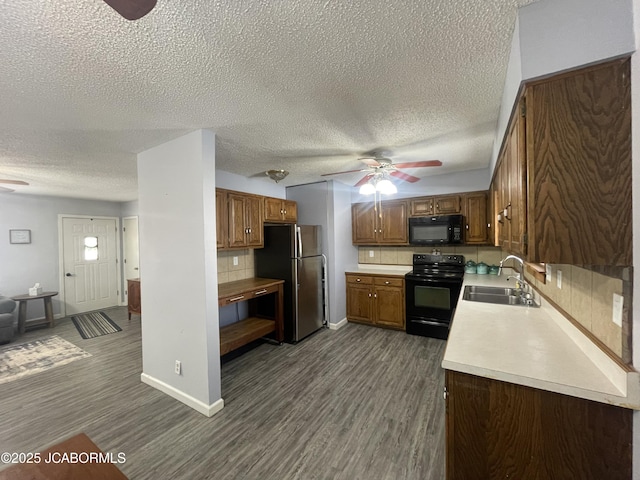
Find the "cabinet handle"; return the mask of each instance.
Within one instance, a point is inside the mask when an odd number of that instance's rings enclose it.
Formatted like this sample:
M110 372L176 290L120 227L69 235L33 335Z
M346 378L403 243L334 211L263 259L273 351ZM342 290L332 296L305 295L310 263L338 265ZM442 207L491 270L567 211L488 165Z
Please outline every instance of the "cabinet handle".
M254 294L255 296L267 293L267 289L262 289L264 290L256 291Z
M228 303L240 300L244 298L244 295L242 295L240 296L228 299L227 301Z
M469 230L469 226L470 225L466 224L466 229Z
M388 281L383 282L387 285L388 285L391 283Z
M370 293L368 295L370 299L372 296L372 294Z
M282 215L284 213L283 209L281 209L280 212Z
M284 212L285 216L287 212L285 209Z
M357 277L356 282L361 282L361 280L362 279L358 278Z
M443 398L446 400L448 397L449 393L446 387L444 387Z

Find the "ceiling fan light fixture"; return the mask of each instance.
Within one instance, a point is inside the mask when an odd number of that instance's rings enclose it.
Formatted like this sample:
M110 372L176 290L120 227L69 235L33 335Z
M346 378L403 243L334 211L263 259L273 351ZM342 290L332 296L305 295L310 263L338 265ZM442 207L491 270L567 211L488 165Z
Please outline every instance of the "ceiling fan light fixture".
M285 170L280 169L278 170L269 170L264 173L277 183L285 178L289 173L289 172Z
M364 195L370 195L375 194L376 190L376 188L371 182L367 182L361 186L359 190L359 194Z
M378 181L374 189L383 194L388 195L397 193L398 192L397 188L390 180L386 179L381 179L383 180Z

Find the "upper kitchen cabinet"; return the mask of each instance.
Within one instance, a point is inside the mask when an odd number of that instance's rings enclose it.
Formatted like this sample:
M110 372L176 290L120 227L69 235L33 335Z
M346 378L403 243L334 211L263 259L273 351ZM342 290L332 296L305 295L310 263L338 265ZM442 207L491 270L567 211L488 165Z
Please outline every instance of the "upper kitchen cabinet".
M488 242L487 207L487 192L475 192L462 195L463 210L465 221L465 244L487 244Z
M266 222L285 223L297 223L297 206L296 202L277 198L265 197L264 200L264 213Z
M526 127L528 195L528 257L529 261L581 265L632 265L631 150L630 60L622 59L564 74L528 85L526 89Z
M449 214L460 214L462 210L462 203L460 195L445 195L443 196L435 196L415 198L411 199L410 204L410 216L416 216L442 215Z
M509 252L523 257L526 253L526 215L527 209L526 186L526 162L524 100L520 100L509 125L508 132L500 155L492 189L494 193L494 221L497 227L497 244Z
M223 249L227 247L228 243L228 219L227 196L227 190L216 189L216 238L217 242L216 247L219 249Z
M358 203L352 205L352 236L353 244L364 245L384 244L389 245L408 245L407 203L403 201L386 201L381 203L376 202Z
M264 214L262 197L231 191L227 193L228 213L228 248L259 248L263 246L263 220Z

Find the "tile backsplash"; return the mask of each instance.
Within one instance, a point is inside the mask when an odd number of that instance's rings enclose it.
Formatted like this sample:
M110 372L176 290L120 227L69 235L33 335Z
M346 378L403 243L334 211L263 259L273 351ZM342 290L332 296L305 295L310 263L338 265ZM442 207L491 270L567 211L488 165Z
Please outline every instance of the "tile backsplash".
M218 283L222 283L254 277L254 253L253 249L247 249L245 250L219 251L217 255L218 263ZM234 257L237 257L237 265L234 265Z
M433 247L360 247L358 252L359 254L359 263L364 264L412 265L413 253L432 253ZM465 261L471 260L477 263L483 262L489 265L498 265L503 256L500 247L490 247L484 246L480 247L468 246L444 246L440 248L441 254L456 254L465 256Z
M544 284L527 275L527 281L541 292L582 325L626 363L631 363L630 310L632 292L631 281L612 277L587 268L573 265L551 265L552 276ZM411 265L413 253L432 253L432 247L359 247L359 264ZM509 254L498 247L474 246L446 246L441 248L441 254L457 254L464 255L465 261L472 260L477 263L483 262L489 265L498 265L501 259ZM613 293L623 296L624 303L621 327L612 321ZM562 272L561 289L557 285L558 271ZM504 266L513 266L513 262L509 261Z

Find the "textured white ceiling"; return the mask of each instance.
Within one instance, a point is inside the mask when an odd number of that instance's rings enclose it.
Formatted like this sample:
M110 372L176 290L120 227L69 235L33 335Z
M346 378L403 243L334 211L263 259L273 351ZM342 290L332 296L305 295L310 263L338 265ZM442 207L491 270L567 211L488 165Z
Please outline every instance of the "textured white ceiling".
M126 21L101 0L0 0L0 177L29 181L30 187L12 186L19 192L124 201L137 198L136 153L198 128L212 128L217 134L217 168L249 177L274 167L290 170L284 186L321 180L320 174L361 167L356 158L374 149L386 152L395 162L439 158L444 166L407 172L421 176L488 167L517 8L534 0L351 0L159 0L155 9L139 21ZM354 181L348 175L337 180Z

